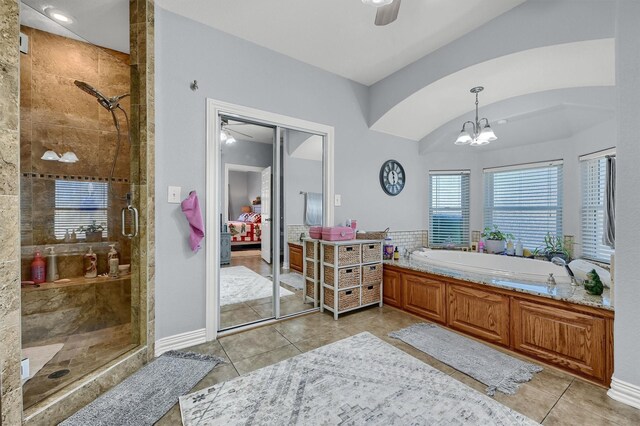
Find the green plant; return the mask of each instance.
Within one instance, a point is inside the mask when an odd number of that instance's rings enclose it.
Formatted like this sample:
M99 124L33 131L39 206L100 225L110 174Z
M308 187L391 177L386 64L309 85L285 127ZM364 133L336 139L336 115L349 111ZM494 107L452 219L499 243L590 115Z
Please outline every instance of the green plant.
M95 219L90 225L84 226L84 225L77 228L76 231L88 233L100 232L104 230L104 227L107 225L104 223L100 224L96 224L96 223Z
M493 229L490 227L486 227L482 233L481 236L489 240L496 240L501 241L509 239L514 239L513 234L508 233L504 233L500 231L497 225L493 225Z
M545 244L542 249L538 248L533 253L537 255L541 253L549 258L549 255L561 253L567 258L569 257L569 250L565 247L563 238L558 236L553 236L548 232L544 240Z

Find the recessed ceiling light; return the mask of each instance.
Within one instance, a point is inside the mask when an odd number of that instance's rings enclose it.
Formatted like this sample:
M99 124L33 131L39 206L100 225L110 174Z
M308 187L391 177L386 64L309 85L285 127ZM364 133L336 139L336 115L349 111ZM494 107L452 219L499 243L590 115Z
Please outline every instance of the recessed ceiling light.
M45 14L50 18L56 21L67 24L73 23L73 18L68 14L58 9L52 7L48 7L44 9Z
M501 119L497 121L496 124L501 125L505 124L509 121L506 119Z

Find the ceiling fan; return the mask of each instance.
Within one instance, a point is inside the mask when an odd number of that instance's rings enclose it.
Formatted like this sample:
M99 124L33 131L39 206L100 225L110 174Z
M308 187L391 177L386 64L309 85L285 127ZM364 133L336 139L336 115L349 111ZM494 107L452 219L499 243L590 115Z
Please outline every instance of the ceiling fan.
M377 8L377 11L374 23L377 26L384 26L394 22L397 18L401 2L401 0L362 0L363 3Z

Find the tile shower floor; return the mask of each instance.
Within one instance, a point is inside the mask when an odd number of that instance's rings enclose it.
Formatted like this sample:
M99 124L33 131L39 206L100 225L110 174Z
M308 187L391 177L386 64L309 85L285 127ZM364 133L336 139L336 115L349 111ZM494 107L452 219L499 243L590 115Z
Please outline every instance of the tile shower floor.
M216 355L225 359L227 363L217 367L191 390L196 391L233 378L259 368L273 364L288 358L361 332L367 331L477 390L484 393L485 385L400 341L388 337L387 333L424 320L387 306L380 308L374 307L341 316L338 321L334 321L330 312L315 313L221 338L217 341L211 342L184 349L190 351ZM523 384L515 395L496 394L495 399L505 405L545 425L640 425L640 411L606 397L606 390L547 366L528 383ZM177 404L155 424L164 426L181 424L180 408Z
M131 344L131 324L127 324L84 333L37 342L29 345L31 347L49 345L62 342L63 346L56 354L35 376L23 385L23 402L25 410L39 402L85 375L101 367L120 355L134 348L136 345ZM49 378L48 375L61 370L69 370L68 374L58 378Z
M227 305L221 307L220 320L220 328L224 329L264 319L273 317L273 308L272 297L266 297L245 302ZM243 266L265 277L271 278L271 265L263 261L258 251L254 256L241 255L237 256L233 256L237 253L232 251L231 262L230 266ZM290 286L284 285L283 287L295 294L281 297L280 302L280 311L282 316L300 312L313 308L313 304L307 303L303 303L302 291Z

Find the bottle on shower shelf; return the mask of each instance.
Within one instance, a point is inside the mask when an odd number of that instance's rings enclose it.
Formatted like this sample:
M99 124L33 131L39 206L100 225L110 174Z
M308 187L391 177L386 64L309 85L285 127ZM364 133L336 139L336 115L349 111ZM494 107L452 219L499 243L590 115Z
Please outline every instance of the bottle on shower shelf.
M84 257L84 269L85 275L84 273L85 278L97 278L97 255L92 250L90 246L88 251Z
M40 284L45 282L45 278L46 266L45 262L41 255L40 251L36 251L34 258L31 264L31 279L34 284Z
M119 274L119 257L118 253L115 249L115 244L110 244L111 249L110 250L107 257L108 261L109 275L112 278L118 278Z
M519 239L518 239L516 244L515 251L515 255L521 257L523 257L523 245L521 240Z

